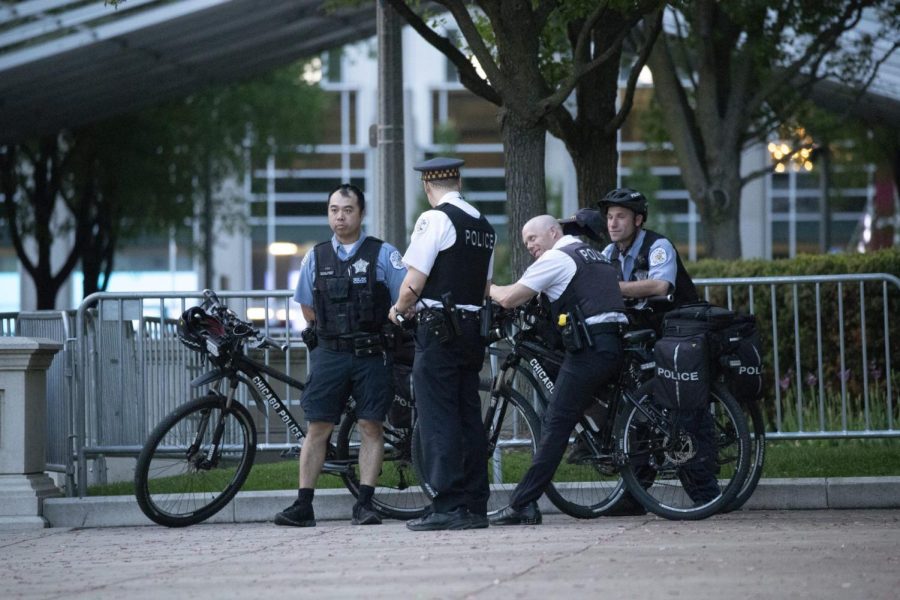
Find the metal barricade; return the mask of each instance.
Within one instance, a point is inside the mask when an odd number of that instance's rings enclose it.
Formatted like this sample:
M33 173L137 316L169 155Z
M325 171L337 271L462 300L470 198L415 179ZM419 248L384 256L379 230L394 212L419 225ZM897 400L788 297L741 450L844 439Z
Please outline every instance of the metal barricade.
M72 470L67 470L70 452L70 438L72 417L71 360L72 356L69 350L74 312L58 311L27 311L17 313L14 332L17 336L46 338L62 343L64 347L62 352L56 354L47 373L47 404L46 419L47 429L46 470L71 474Z
M890 274L864 274L695 280L705 297L716 304L756 315L763 342L767 388L764 406L770 425L769 439L897 437L899 375L893 367L900 341L900 279ZM201 303L201 292L154 294L93 294L78 308L75 331L75 353L74 419L72 432L77 460L78 494L85 494L88 476L87 461L91 459L96 483L107 479L105 459L137 456L150 430L178 405L202 392L191 389L190 380L208 368L202 357L183 346L175 335L176 318L187 308ZM305 379L308 358L294 321L301 315L288 290L272 292L224 292L218 295L244 319L252 308L263 314L265 334L291 343L287 355L274 351L258 352L264 361L298 379ZM297 443L279 420L256 414L261 450L289 449ZM298 410L300 392L284 387L276 388L293 410ZM242 385L239 399L253 410L257 409Z
M897 356L900 337L900 278L889 274L838 275L714 279L694 280L706 299L716 304L756 315L764 347L764 364L768 385L765 407L774 430L766 435L773 439L843 438L856 437L898 437L900 432L896 425L898 408L897 391L900 378L892 362Z
M76 327L79 348L76 369L76 408L74 434L77 441L78 493L84 495L88 481L88 460L92 460L93 484L130 477L134 460L153 427L180 404L204 393L189 386L192 378L211 369L203 356L185 347L176 336L177 319L185 309L202 303L201 292L185 293L98 293L86 298L77 312ZM242 318L250 320L248 312L255 311L263 316L262 332L291 344L288 352L262 351L255 357L295 378L304 379L306 370L306 350L293 323L301 314L298 305L291 306L292 291L268 292L223 292L218 295ZM255 417L259 431L259 449L289 449L297 443L277 419L270 420L265 413ZM276 388L290 408L299 407L299 391L286 388ZM240 386L238 399L255 411L255 405L247 395L247 386Z

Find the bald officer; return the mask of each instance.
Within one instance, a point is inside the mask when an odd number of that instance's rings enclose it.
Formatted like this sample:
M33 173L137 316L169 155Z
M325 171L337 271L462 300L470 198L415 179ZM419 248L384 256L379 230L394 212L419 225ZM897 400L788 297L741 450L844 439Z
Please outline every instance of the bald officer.
M487 472L486 439L482 423L478 384L485 353L479 327L479 311L491 284L495 231L482 214L464 199L460 192L460 159L438 157L416 165L415 170L421 172L425 194L432 209L423 213L416 222L409 246L403 260L408 270L397 300L388 315L396 323L399 315L416 316L416 355L413 370L413 379L424 460L424 477L433 499L432 510L422 518L409 521L406 526L413 531L487 528L486 508L489 492Z
M523 243L536 260L515 284L504 286L491 285L490 297L506 309L519 306L542 292L549 298L554 323L564 313L568 320L583 318L582 328L586 338L581 345L567 343L564 359L546 410L542 418L541 436L532 464L510 497L510 505L491 518L491 525L535 525L541 523L542 517L537 506L537 501L552 478L568 445L569 435L599 389L618 376L623 356L620 334L627 322L615 268L603 255L572 235L565 235L560 224L552 216L542 215L527 221L522 231Z

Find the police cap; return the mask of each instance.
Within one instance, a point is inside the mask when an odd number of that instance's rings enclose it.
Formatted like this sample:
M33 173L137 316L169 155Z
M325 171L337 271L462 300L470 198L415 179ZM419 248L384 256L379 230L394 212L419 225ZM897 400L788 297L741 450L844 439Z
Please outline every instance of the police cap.
M584 235L595 241L601 242L605 240L605 233L606 233L603 214L598 209L585 208L581 208L571 217L557 220L562 228L564 234L580 236Z
M446 157L436 157L429 160L416 164L413 169L422 173L422 181L428 181L445 179L460 178L459 168L463 165L465 161L461 159Z

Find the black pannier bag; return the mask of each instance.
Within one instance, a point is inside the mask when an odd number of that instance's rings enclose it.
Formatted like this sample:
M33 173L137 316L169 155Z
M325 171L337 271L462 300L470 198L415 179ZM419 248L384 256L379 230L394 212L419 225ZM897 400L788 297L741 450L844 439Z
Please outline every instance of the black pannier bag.
M666 336L656 342L654 349L655 366L656 370L654 398L658 404L666 408L684 410L695 410L705 407L709 400L710 374L709 349L705 333L699 333L693 335L677 336Z
M759 400L763 395L761 343L757 328L755 315L737 315L733 324L721 331L720 335L722 348L720 362L730 392L740 401L749 402Z

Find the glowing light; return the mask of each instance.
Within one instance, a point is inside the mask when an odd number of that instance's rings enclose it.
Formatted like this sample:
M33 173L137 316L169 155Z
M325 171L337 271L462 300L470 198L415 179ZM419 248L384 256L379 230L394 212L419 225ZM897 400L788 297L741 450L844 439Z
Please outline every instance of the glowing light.
M775 172L778 173L783 173L785 170L785 165L782 163L777 163L775 167Z
M320 57L314 57L304 65L303 72L301 76L306 83L310 85L317 85L322 79L323 74L322 69L322 61Z
M296 255L298 251L298 247L297 244L286 242L274 242L269 245L268 250L269 253L274 256L285 256Z
M247 319L253 321L257 321L266 320L266 309L262 307L251 307L247 309Z

